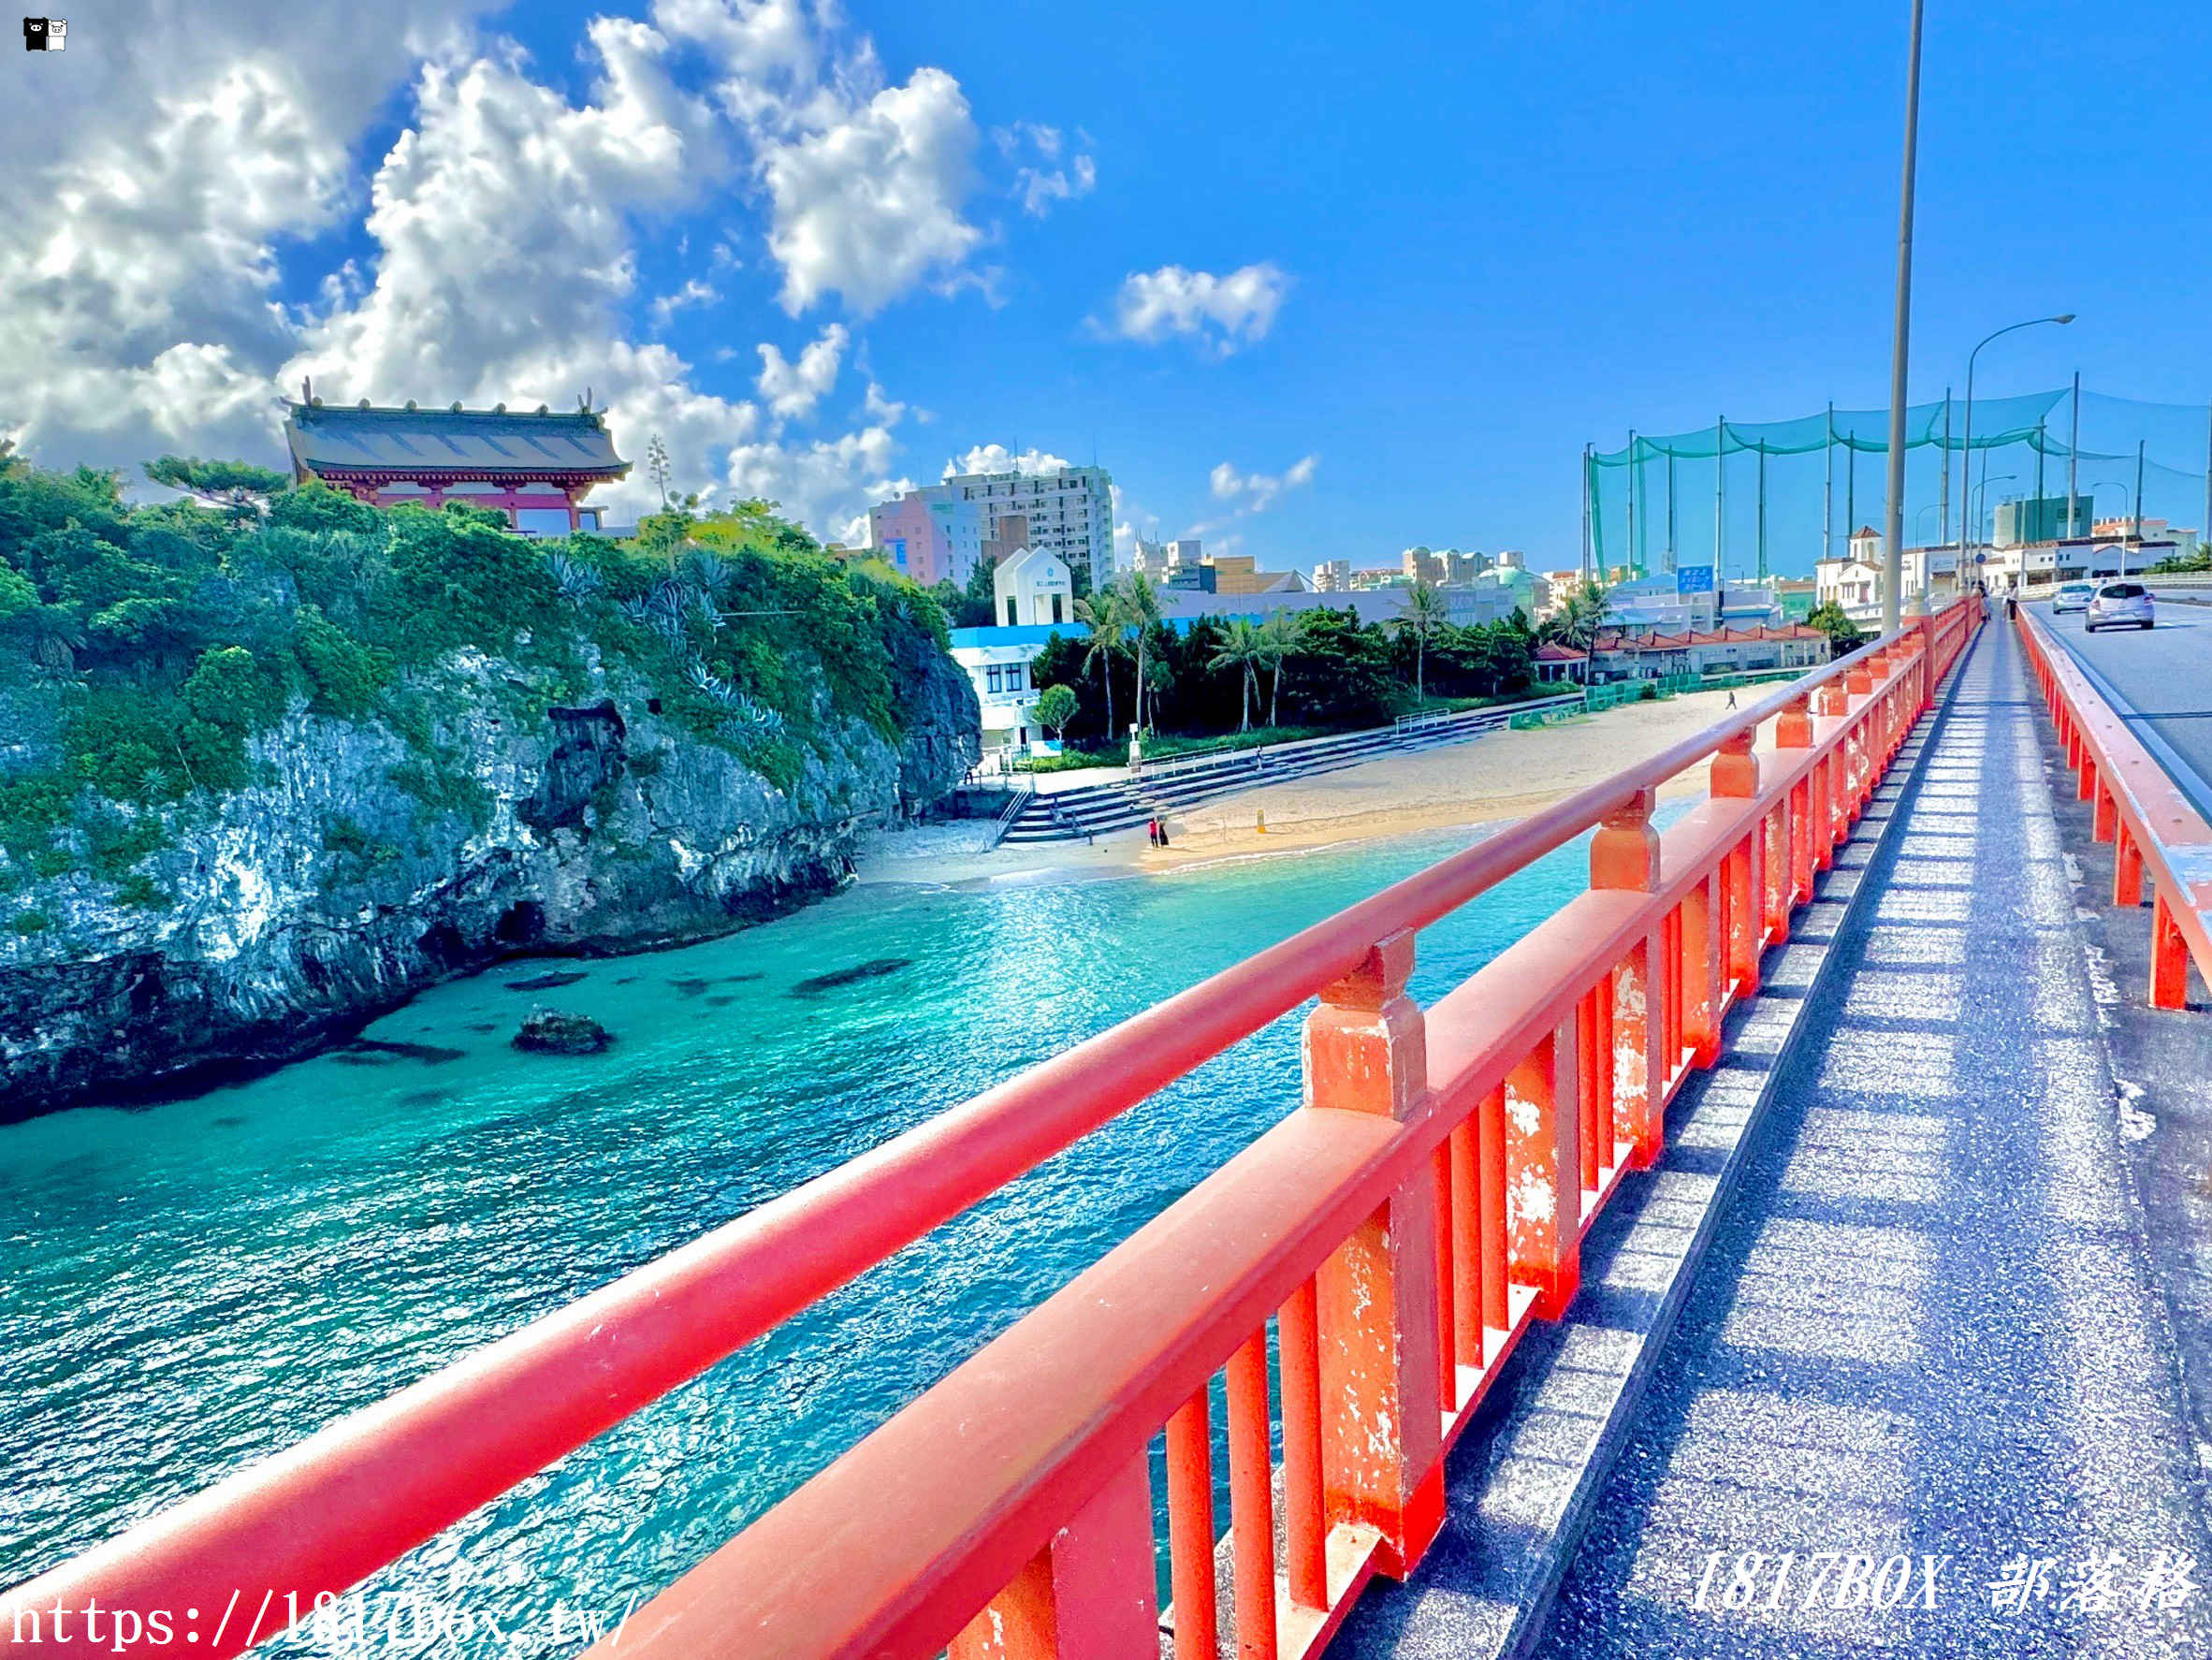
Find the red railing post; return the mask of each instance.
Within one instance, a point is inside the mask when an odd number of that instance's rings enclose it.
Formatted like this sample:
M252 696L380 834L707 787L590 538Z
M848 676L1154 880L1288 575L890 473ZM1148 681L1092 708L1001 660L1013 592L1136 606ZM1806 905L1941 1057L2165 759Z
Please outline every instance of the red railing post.
M1539 1041L1535 1051L1508 1072L1505 1085L1506 1205L1508 1261L1513 1279L1536 1290L1535 1312L1539 1318L1561 1318L1579 1288L1580 1216L1575 1027L1571 1019Z
M1320 1417L1317 1291L1314 1283L1308 1279L1278 1312L1278 1347L1282 1402L1287 1572L1292 1603L1308 1609L1326 1609L1329 1605L1326 1554L1327 1530Z
M1783 911L1811 899L1817 855L1813 825L1822 822L1823 806L1816 788L1820 769L1817 763L1791 787L1788 803L1786 864L1788 891ZM1776 718L1775 745L1778 752L1811 750L1813 739L1810 694L1801 695Z
M2125 824L2121 823L2117 828L2113 896L2113 904L2117 907L2134 909L2141 905L2143 863L2141 847Z
M1938 668L1938 617L1932 613L1922 615L1914 620L1920 639L1919 655L1920 671L1915 690L1916 712L1924 712L1933 706Z
M1763 870L1767 851L1766 820L1762 816L1725 856L1723 867L1724 933L1724 1003L1729 994L1726 983L1733 982L1733 996L1745 998L1756 994L1759 982L1759 963L1766 934L1767 886ZM1710 765L1709 789L1714 799L1753 800L1758 796L1759 763L1753 748L1754 733L1748 730L1726 739Z
M1377 1565L1401 1579L1419 1563L1442 1523L1443 1490L1434 1189L1430 1171L1417 1172L1328 1259L1316 1276L1326 1521L1368 1522L1383 1535ZM1360 968L1325 989L1304 1029L1304 1106L1309 1110L1346 1110L1405 1119L1427 1090L1425 1028L1420 1010L1404 991L1415 958L1412 933L1400 931L1378 943Z
M2166 893L2161 891L2154 896L2150 971L2150 1001L2152 1008L2181 1009L2187 1006L2187 983L2189 957L2185 938L2172 911Z
M2114 842L2117 830L2119 818L2117 798L2110 781L2105 779L2103 786L2096 791L2092 832L2093 840L2100 842Z
M1118 1660L1119 1655L1157 1653L1158 1628L1152 1512L1147 1460L1141 1453L1122 1469L952 1642L949 1660Z
M1634 1145L1632 1165L1650 1169L1664 1149L1664 1093L1671 1067L1658 1036L1666 1027L1661 1006L1661 943L1657 929L1632 946L1613 969L1608 1040L1600 1038L1610 1058L1613 1126ZM1594 890L1651 893L1660 885L1661 841L1651 822L1656 793L1647 790L1608 816L1593 836L1590 886Z
M1230 1471L1234 1609L1239 1660L1277 1660L1278 1643L1266 1332L1264 1327L1238 1349L1228 1367L1229 1445Z
M1689 887L1680 903L1681 1019L1683 1045L1692 1051L1693 1064L1702 1068L1712 1066L1720 1049L1724 952L1721 887L1724 871L1716 867Z
M1204 1383L1170 1419L1165 1438L1171 1554L1171 1589L1173 1621L1173 1660L1215 1660L1218 1646L1209 1387Z

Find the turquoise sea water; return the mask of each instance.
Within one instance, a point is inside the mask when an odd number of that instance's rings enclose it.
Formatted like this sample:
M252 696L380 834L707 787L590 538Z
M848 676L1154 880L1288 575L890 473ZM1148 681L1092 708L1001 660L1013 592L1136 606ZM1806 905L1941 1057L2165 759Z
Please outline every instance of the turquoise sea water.
M366 1034L426 1054L323 1056L254 1082L150 1110L72 1112L0 1129L0 1587L39 1572L160 1507L1474 839L1461 830L1142 878L974 890L864 887L780 921L684 952L594 962L518 964L428 993ZM820 1305L395 1565L368 1588L371 1613L402 1593L444 1609L493 1611L504 1632L442 1645L479 1653L573 1652L546 1623L553 1606L615 1610L665 1584L1214 1169L1296 1102L1298 1014L1287 1017ZM1475 970L1584 885L1585 837L1423 933L1414 991L1427 1001ZM535 1003L593 1013L619 1041L597 1058L518 1056L506 1041ZM805 980L883 958L905 960L895 972L809 992ZM560 991L513 991L506 983L560 968L586 976ZM342 1650L328 1634L289 1639L297 1652Z

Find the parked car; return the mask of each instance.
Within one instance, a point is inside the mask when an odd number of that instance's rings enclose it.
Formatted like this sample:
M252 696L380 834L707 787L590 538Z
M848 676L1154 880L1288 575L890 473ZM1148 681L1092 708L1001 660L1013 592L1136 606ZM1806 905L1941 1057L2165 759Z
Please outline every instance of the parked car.
M2140 583L2132 581L2111 581L2100 584L2089 600L2085 619L2085 632L2093 632L2104 626L2131 625L2147 629L2154 627L2154 603L2149 590Z
M2087 582L2071 582L2062 585L2058 589L2053 601L2054 613L2073 611L2087 611L2096 585Z

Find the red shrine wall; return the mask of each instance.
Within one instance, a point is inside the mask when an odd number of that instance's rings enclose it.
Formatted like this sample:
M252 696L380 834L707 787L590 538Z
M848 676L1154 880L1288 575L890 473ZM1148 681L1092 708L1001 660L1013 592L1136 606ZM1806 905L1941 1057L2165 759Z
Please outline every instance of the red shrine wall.
M517 519L518 510L565 513L570 530L578 527L576 502L589 486L573 487L558 490L535 490L459 488L449 486L429 486L416 489L396 488L387 484L327 477L323 481L377 506L388 508L414 502L435 512L449 501L504 512L511 524L529 529L528 521Z

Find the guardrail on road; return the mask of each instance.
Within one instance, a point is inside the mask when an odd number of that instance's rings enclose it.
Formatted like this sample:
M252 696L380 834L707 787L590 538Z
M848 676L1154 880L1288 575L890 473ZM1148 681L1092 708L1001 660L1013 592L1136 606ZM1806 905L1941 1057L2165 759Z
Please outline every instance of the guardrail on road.
M1064 1655L1154 1653L1158 1613L1147 1446L1165 1425L1173 1647L1183 1660L1216 1655L1210 1377L1227 1366L1232 1625L1244 1655L1296 1660L1318 1651L1373 1573L1407 1573L1442 1522L1444 1460L1532 1319L1559 1315L1579 1287L1580 1238L1624 1172L1657 1158L1666 1103L1693 1070L1717 1058L1724 1011L1757 989L1761 948L1778 941L1983 613L1968 600L1806 677L1708 729L1094 1037L4 1595L0 1606L219 1607L240 1585L297 1618L765 1332L1310 997L1302 1106L630 1619L604 1655ZM1593 827L1591 887L1425 1012L1404 994L1418 931ZM1711 757L1710 798L1661 835L1651 823L1658 786ZM1277 1320L1285 1580L1275 1580L1269 1319ZM0 1621L0 1656L108 1654L107 1644L23 1642ZM195 1652L220 1660L249 1643L236 1629Z
M2077 799L2094 801L2093 838L2116 844L2113 905L2129 909L2140 907L2146 876L2154 891L2149 1001L2154 1008L2185 1008L2190 959L2207 986L2212 986L2212 828L2065 650L2053 641L2043 624L2024 609L2017 614L2017 625L2076 782Z

